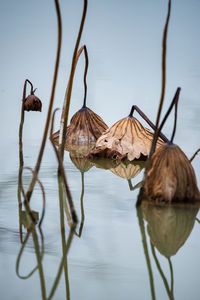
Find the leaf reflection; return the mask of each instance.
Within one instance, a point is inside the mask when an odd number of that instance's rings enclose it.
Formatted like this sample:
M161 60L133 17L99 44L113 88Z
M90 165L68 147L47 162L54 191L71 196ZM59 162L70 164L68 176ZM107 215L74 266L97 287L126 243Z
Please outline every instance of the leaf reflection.
M192 205L157 205L143 200L141 206L137 207L137 214L141 233L143 246L149 275L152 299L155 299L155 290L151 262L147 242L144 220L147 222L147 230L150 240L152 255L159 273L163 281L169 299L174 300L174 281L173 268L171 260L171 256L176 255L179 249L183 246L190 235L194 226L199 207ZM166 258L169 264L170 274L170 286L156 254L155 248Z

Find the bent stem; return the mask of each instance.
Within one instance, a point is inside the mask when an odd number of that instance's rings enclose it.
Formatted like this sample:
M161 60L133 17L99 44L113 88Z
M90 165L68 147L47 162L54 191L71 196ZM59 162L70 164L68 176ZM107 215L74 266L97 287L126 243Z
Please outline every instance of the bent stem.
M76 69L77 64L81 54L84 50L85 62L84 80L84 97L83 104L82 108L86 108L87 87L87 82L86 82L88 66L89 63L87 50L86 45L83 45L78 51L75 59L75 63L74 68ZM60 125L59 142L59 148L60 150L62 146L63 136L63 132L65 121L65 114L67 98L69 87L69 81L68 83L65 94L64 102L62 110L62 113ZM70 77L69 80L70 82ZM67 124L67 121L66 122ZM66 136L66 133L65 134Z
M80 41L82 34L83 29L86 15L87 9L87 0L84 0L84 4L81 22L80 25L79 31L74 50L71 67L70 75L66 93L64 101L64 118L61 119L60 135L59 142L59 151L61 155L62 160L63 159L64 149L65 142L66 130L68 120L69 108L70 104L71 96L72 89L74 76L76 64L76 60L77 52L79 47Z
M143 185L143 180L139 182L135 185L133 187L131 180L132 179L127 179L130 191L131 190L132 191L138 188L141 188Z
M162 49L162 82L161 93L160 102L157 115L156 124L156 128L150 152L150 154L149 158L151 158L151 157L154 152L156 147L156 143L159 135L158 126L159 126L160 118L164 100L166 83L166 60L167 42L167 38L168 28L171 10L171 0L169 0L168 5L168 11L165 25L163 34Z
M46 122L42 141L36 165L34 170L34 174L28 188L28 190L26 194L27 201L31 201L30 200L36 181L37 175L39 171L42 159L45 146L49 127L53 105L54 99L55 90L56 86L60 56L61 47L62 31L62 27L60 9L58 0L55 0L55 4L57 17L58 27L58 36L57 51L55 67L53 80L51 93L49 105Z
M177 113L177 107L180 93L181 89L182 88L178 87L175 94L173 99L164 117L162 122L161 123L159 128L158 129L158 134L161 131L169 115L170 114L173 107L175 104L175 113L174 126L172 135L170 143L171 142L173 142L173 140L175 133L176 129Z
M20 263L23 252L27 242L32 232L32 229L30 229L27 233L27 234L22 244L22 246L17 257L16 264L16 272L17 276L21 279L27 279L32 276L34 272L38 269L38 265L31 271L30 271L28 275L24 276L20 275L19 270ZM42 261L44 254L44 240L43 235L41 230L40 228L41 242L41 253L40 255Z
M149 125L153 130L156 130L156 127L144 113L140 110L138 106L134 105L133 105L131 109L131 111L129 115L129 117L133 117L134 110L136 110L140 115ZM169 142L169 141L165 135L163 134L161 133L163 132L159 132L159 136L161 137L164 142Z

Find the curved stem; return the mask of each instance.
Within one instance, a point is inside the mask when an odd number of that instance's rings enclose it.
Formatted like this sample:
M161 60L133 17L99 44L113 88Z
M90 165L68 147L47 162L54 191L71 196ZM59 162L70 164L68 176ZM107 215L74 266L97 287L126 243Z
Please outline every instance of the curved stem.
M136 110L140 115L149 125L152 129L156 130L156 127L144 113L140 110L138 106L134 105L133 105L130 112L129 117L133 117L134 110ZM164 142L169 142L169 141L165 135L160 132L159 131L159 136L161 137Z
M84 77L84 95L83 108L87 107L86 106L87 89L87 84L86 80L88 67L89 62L87 50L86 46L84 45L85 62L85 66Z
M30 271L28 275L24 276L20 275L19 272L19 268L20 262L25 246L28 241L32 229L30 230L29 230L22 244L22 246L17 257L16 264L16 272L17 276L21 279L27 279L32 276L34 272L38 269L38 264L31 272ZM41 261L44 255L44 240L43 235L41 230L40 228L41 242L41 255L40 253Z
M42 193L43 201L43 205L42 214L39 222L39 226L40 228L44 217L46 204L46 200L44 187L42 183L38 177L37 176L36 180L40 186ZM34 171L31 169L33 168L27 167L24 168L27 169L31 171L34 177Z
M83 201L84 195L84 172L81 172L81 176L82 190L80 199L81 205L81 221L79 229L79 233L78 234L75 232L76 235L80 238L82 234L83 227L85 218L84 209Z
M160 102L157 115L156 124L156 129L153 140L149 157L151 157L154 152L156 147L156 143L158 138L158 128L160 120L161 113L164 100L165 93L166 79L166 60L167 42L167 38L168 28L171 10L171 0L169 0L168 5L168 11L165 25L163 34L162 49L162 84L161 93Z
M181 89L182 88L178 87L175 94L173 99L164 117L162 122L161 123L159 128L158 129L158 133L161 132L162 129L172 109L174 105L177 106L177 104L178 102ZM171 139L172 141L175 133L176 127L176 114L175 116L174 127L172 137ZM176 110L178 108L175 108L175 109Z
M37 175L39 171L42 159L45 146L49 127L50 122L51 118L51 114L53 106L55 90L56 86L58 70L60 58L61 44L62 34L62 30L61 17L59 4L58 0L55 0L55 4L57 17L58 25L58 38L57 51L55 67L53 80L51 94L49 105L46 122L45 128L41 145L36 165L34 171L34 175L29 185L28 190L26 194L27 198L27 201L30 201L31 195L36 182Z
M84 0L84 4L82 17L81 21L78 35L74 51L73 55L71 68L69 80L67 89L66 96L64 102L65 104L66 102L64 116L63 120L61 120L60 134L59 143L59 151L61 154L61 158L63 159L64 148L65 142L66 130L68 119L69 109L71 97L72 88L73 84L74 75L75 71L76 59L77 53L79 46L80 41L82 34L83 29L86 15L87 9L87 0Z

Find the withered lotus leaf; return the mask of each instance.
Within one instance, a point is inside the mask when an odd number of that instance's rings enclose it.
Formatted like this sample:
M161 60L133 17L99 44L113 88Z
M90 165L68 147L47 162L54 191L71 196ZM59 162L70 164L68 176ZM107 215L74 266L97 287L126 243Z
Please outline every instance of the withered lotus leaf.
M184 153L177 145L173 144L165 144L158 149L153 155L151 159L151 163L149 168L147 172L147 175L144 187L144 196L152 200L169 202L174 201L193 201L200 200L200 194L197 185L195 173L193 168L190 162Z
M27 111L40 111L41 113L42 107L42 103L40 99L33 94L31 94L25 99L24 104L24 110Z
M105 123L100 116L99 116L90 109L87 107L82 107L79 111L74 114L71 120L66 132L66 140L65 144L67 148L73 148L73 145L77 146L80 145L89 145L93 144L94 145L96 141L101 135L108 127ZM59 135L59 131L53 134L54 141L58 143Z
M146 158L149 154L153 138L153 134L150 130L146 128L135 118L131 116L122 119L117 122L103 133L96 142L95 147L89 155L91 157L107 157L111 158L122 159L126 158L130 161L141 158ZM161 138L160 137L157 142L157 148L165 142Z
M159 251L163 256L169 257L176 254L177 252L183 245L189 236L193 228L196 216L199 208L195 206L190 206L186 205L180 206L172 205L174 206L161 206L153 205L147 202L142 202L142 207L143 215L148 224L147 229L152 243Z

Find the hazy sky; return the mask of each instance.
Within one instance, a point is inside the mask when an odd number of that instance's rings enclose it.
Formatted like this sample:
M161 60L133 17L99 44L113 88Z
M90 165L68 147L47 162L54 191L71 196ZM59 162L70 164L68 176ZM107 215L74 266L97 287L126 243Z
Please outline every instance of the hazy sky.
M168 0L127 0L123 1L113 0L88 0L88 10L81 45L86 44L89 56L88 87L88 106L103 117L105 121L109 126L129 113L132 104L136 104L140 107L155 121L161 87L161 50L162 34L167 11ZM7 127L6 134L3 129L3 137L10 138L17 135L18 129L23 83L26 78L30 79L37 88L37 96L43 100L43 113L27 114L24 134L27 139L36 138L42 134L50 95L56 51L57 35L57 25L54 1L0 0L0 34L1 38L0 75L1 114L1 128ZM200 47L200 0L172 0L172 11L168 34L166 106L172 98L178 85L182 87L179 109L179 125L176 138L181 142L194 126L199 127L198 121L200 110L199 106L200 88L200 63L199 59ZM76 37L82 12L83 1L79 0L60 0L63 25L63 31L62 52L55 101L55 107L61 107L62 105ZM84 62L83 56L78 66L75 78L70 111L70 116L81 107L83 96L83 86L82 81ZM169 121L164 132L171 132L171 126ZM59 127L59 113L56 122L56 127ZM11 122L7 123L10 117ZM192 139L191 134L188 139Z

